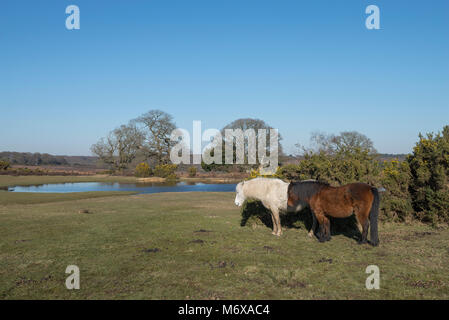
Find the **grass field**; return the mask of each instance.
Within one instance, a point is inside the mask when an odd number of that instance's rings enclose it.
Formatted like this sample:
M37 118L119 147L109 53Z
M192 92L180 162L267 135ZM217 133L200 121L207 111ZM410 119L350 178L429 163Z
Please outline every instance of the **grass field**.
M67 200L46 195L34 195L41 203L29 204L28 195L14 201L7 199L14 193L0 192L0 265L0 299L272 299L449 299L449 232L445 229L433 229L424 225L380 224L380 246L358 245L354 239L337 233L330 242L320 243L307 237L307 231L302 221L285 230L282 238L275 237L265 225L241 226L241 210L234 205L234 193L171 193L136 195L110 195L106 197L83 199L83 194ZM65 286L65 270L68 265L76 265L80 268L81 290L67 290ZM376 264L380 269L380 290L365 289L366 266ZM90 213L80 213L84 208Z

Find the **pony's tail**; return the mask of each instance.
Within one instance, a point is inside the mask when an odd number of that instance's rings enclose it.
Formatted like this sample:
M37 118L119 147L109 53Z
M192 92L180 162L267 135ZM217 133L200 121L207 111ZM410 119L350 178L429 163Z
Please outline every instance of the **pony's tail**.
M370 242L373 246L377 246L379 244L378 233L378 225L379 205L380 201L378 188L372 187L371 190L373 194L374 197L369 215L370 223Z

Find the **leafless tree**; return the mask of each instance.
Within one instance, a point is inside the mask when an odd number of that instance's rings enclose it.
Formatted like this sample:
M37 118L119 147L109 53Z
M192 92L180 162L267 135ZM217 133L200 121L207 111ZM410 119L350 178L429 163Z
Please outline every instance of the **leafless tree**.
M259 129L266 129L266 147L269 154L270 147L270 129L274 129L264 121L259 119L247 118L242 118L234 121L225 126L222 130L222 135L225 139L225 129L240 129L244 132L248 129L253 129L255 133L256 143L257 145L258 141L259 135ZM280 134L278 134L278 154L283 156L282 146L280 142L282 138ZM245 158L248 153L248 142L245 138L244 144ZM256 163L259 164L259 162Z
M143 134L134 124L123 125L109 133L109 134L106 138L102 138L95 144L91 148L92 153L98 156L102 162L108 165L115 171L121 171L127 168L130 163L135 159L142 145L144 138Z
M303 153L312 152L323 152L330 155L342 152L353 152L357 150L371 154L377 153L376 149L374 148L373 143L367 136L356 131L346 131L339 134L340 135L328 134L321 132L313 132L310 139L311 143L311 148L309 149L303 147L299 144L294 145L300 150L302 148Z
M170 136L173 130L177 128L171 115L161 110L152 110L133 120L132 122L140 126L144 136L144 140L141 147L141 150L147 159L156 163L157 164L169 163L170 149L175 143L170 140Z

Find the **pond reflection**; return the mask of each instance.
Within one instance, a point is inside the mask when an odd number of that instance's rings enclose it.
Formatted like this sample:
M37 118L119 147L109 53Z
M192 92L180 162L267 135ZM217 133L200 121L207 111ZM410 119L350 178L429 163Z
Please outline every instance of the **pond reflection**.
M133 183L123 183L89 182L69 183L49 184L26 186L20 186L10 187L8 191L17 192L29 192L52 193L88 192L95 191L134 191L140 193L178 192L189 192L193 191L208 192L234 192L236 184L213 184L197 182L179 182L174 181L170 182Z

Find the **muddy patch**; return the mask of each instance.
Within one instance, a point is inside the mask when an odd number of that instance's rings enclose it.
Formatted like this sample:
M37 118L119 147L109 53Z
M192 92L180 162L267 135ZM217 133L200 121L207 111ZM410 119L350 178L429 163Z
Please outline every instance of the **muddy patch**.
M235 263L232 261L220 261L217 263L213 264L209 262L207 263L211 269L216 269L229 268L233 268L235 267Z
M200 244L204 244L205 242L205 241L200 239L197 239L193 240L187 243L191 244L189 243Z
M194 231L194 233L209 233L213 231L210 230L201 229Z
M429 236L437 234L434 232L430 232L426 231L428 232L415 232L411 234L404 236L403 239L408 241L411 240L415 240L424 238Z
M147 249L144 249L143 252L146 253L156 253L161 251L161 249L157 248L151 248Z
M427 288L431 288L440 287L444 285L444 283L440 280L415 280L417 281L412 281L407 283L407 285L416 288L422 288L426 289Z
M18 278L15 283L16 286L28 285L30 284L34 285L35 284L39 284L53 279L53 276L51 275L47 275L49 276L44 276L44 277L38 280L34 279L31 279L23 277Z
M299 281L295 281L287 283L287 287L294 289L299 288L306 288L307 286L307 284L303 282Z
M32 241L29 239L18 239L20 240L15 240L14 242L15 244L27 242Z
M329 258L322 258L316 262L319 263L326 263L331 264L333 263L333 259Z

